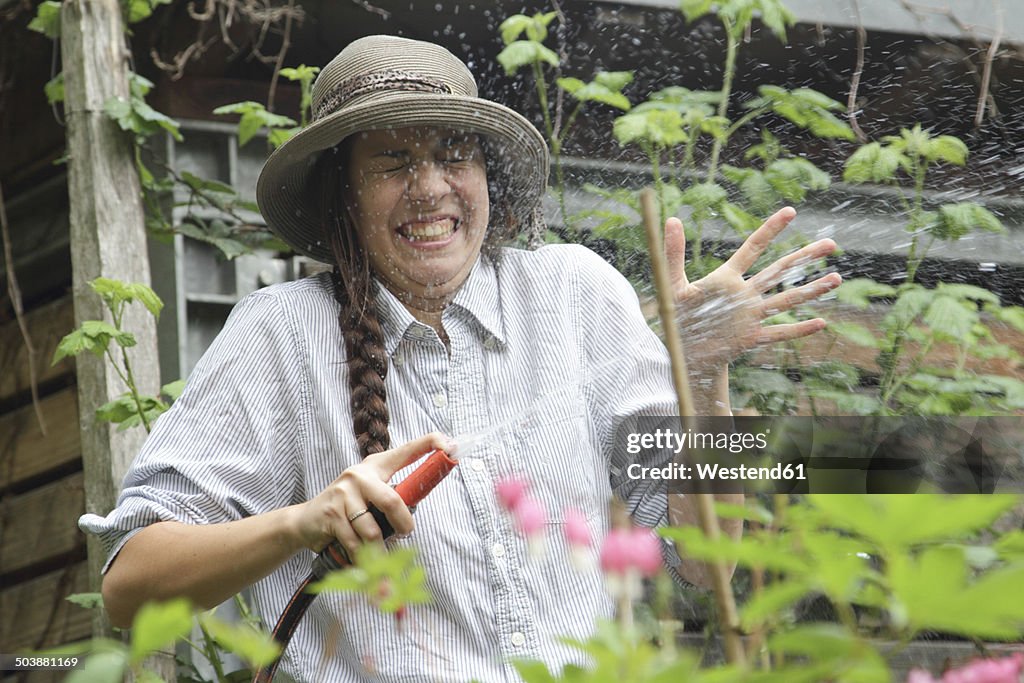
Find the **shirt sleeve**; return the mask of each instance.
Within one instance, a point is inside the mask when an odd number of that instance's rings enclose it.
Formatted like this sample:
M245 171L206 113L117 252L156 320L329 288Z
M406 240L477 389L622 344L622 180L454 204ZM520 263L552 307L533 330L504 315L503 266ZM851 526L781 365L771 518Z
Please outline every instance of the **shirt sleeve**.
M298 333L273 295L259 291L246 297L234 308L223 329L190 375L185 391L168 412L159 417L143 447L127 473L115 509L105 517L88 513L79 520L80 529L98 535L108 554L107 566L129 537L142 528L155 522L173 520L191 524L208 524L236 520L296 503L301 489L298 468L304 441L303 414L308 403L307 375Z
M649 429L654 420L639 423L644 418L678 416L678 402L672 380L670 359L666 347L648 325L633 287L619 271L589 250L581 250L579 277L582 343L590 374L588 381L591 409L596 421L599 441L608 466L611 489L627 506L637 524L654 529L669 525L667 488L664 480L630 476L630 465L657 467L670 463L674 456L671 450L655 451L646 448L641 456L628 454L625 437L628 433ZM693 587L678 574L680 559L672 541L661 538L663 558L671 576L680 586Z

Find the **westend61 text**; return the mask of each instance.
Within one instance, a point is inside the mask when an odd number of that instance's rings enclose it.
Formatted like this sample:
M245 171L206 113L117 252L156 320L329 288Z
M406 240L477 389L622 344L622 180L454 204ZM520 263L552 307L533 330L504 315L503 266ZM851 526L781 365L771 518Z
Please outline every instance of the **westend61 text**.
M727 467L709 463L696 463L692 466L679 463L674 463L655 468L647 467L634 463L627 468L627 476L632 479L687 481L697 479L705 481L803 481L807 478L804 464L779 464L769 467L752 467L745 465Z

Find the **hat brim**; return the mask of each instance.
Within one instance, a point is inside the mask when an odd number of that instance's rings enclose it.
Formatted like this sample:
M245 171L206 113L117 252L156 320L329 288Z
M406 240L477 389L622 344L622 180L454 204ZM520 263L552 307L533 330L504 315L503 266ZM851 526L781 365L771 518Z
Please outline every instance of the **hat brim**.
M487 137L489 154L501 156L490 160L489 168L497 170L499 178L491 179L505 184L505 194L513 204L509 209L513 215L529 217L539 205L546 188L548 165L547 145L537 129L521 115L502 105L482 98L412 92L401 92L351 106L315 122L292 137L269 157L259 176L256 191L257 203L271 230L297 252L321 262L330 263L334 260L323 230L318 197L314 196L311 174L320 152L333 147L352 134L369 130L392 129L419 126L439 127L481 134Z

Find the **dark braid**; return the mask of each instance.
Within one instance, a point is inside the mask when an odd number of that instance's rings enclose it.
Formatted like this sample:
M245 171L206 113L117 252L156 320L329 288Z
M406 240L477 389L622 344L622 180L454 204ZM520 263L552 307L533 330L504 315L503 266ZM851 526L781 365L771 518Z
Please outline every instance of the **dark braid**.
M321 203L324 228L336 263L332 275L334 297L340 303L339 323L345 343L354 434L362 457L387 450L390 446L389 423L385 381L388 369L388 361L377 311L369 264L358 242L350 214L343 206L343 198L340 162L348 157L347 144L340 149L324 153L317 165L316 176L321 179Z

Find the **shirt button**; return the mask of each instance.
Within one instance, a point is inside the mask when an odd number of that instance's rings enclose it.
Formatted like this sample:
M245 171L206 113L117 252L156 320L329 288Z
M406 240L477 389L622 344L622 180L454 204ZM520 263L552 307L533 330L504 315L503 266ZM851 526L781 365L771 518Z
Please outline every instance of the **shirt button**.
M447 399L444 393L439 393L434 396L433 400L435 404L438 408L444 408L447 404Z
M485 340L483 346L488 350L493 350L496 346L497 343L495 337L489 335Z
M392 361L395 366L402 366L404 362L403 355L397 354L393 357Z
M485 466L481 458L476 458L471 461L471 468L475 471L480 472L484 470Z
M492 552L495 557L503 557L505 553L505 549L502 543L497 543L492 547Z
M526 641L525 635L518 631L511 634L510 639L511 643L516 647L520 647L524 645Z

